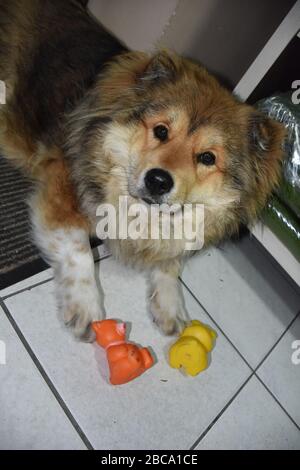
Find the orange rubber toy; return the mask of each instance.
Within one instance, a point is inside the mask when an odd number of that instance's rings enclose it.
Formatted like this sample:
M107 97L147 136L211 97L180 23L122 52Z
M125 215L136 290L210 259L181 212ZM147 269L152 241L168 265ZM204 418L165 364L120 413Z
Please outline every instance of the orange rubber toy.
M154 364L154 360L150 352L147 348L141 348L131 343L126 342L126 323L118 323L114 320L104 320L92 323L92 327L96 335L96 343L106 350L107 357L110 373L110 383L113 385L120 385L128 382L134 379L140 375Z

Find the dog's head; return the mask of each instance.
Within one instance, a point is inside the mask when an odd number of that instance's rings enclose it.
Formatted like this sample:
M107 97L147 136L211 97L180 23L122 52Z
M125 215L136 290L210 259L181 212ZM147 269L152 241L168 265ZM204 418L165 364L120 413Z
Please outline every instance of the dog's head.
M104 136L104 148L114 167L123 172L122 189L137 200L142 200L149 204L158 203L174 204L201 203L205 205L208 228L208 239L218 238L237 229L240 223L248 223L254 219L279 179L284 131L281 125L269 119L250 106L240 102L201 66L171 53L163 51L151 58L142 53L130 53L120 57L113 65L109 66L100 82L101 107L103 115L108 119Z

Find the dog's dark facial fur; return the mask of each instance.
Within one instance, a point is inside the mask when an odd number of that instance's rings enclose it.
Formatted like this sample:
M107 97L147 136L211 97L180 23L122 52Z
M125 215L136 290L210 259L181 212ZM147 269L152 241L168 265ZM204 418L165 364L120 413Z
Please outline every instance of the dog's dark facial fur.
M67 324L73 324L77 335L86 337L86 330L99 305L88 246L88 236L93 230L97 205L105 201L117 206L120 195L127 195L131 204L141 200L168 204L203 203L205 208L205 245L216 243L237 231L241 223L248 224L256 218L279 179L282 155L283 128L251 107L240 102L201 66L167 51L160 51L151 57L143 53L131 52L105 29L86 11L86 0L0 0L0 79L5 82L7 90L7 104L0 107L0 146L4 154L39 183L31 203L37 242L58 273L58 297ZM152 270L151 282L152 290L151 310L156 321L166 333L184 325L185 318L176 283L186 244L172 240L111 240L111 247L116 254L131 262Z

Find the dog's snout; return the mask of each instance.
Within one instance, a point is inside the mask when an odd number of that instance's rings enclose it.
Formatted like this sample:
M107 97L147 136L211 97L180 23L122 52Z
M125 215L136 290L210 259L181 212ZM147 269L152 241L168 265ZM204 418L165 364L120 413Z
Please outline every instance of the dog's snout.
M145 176L145 185L149 192L153 196L160 196L170 192L174 185L173 179L169 172L159 168L155 168L148 171Z

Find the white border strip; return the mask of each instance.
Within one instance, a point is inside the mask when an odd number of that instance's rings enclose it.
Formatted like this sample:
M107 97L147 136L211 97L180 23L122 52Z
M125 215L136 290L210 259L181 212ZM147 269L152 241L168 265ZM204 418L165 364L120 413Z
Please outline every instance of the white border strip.
M268 71L296 34L300 39L300 0L298 0L279 26L255 60L241 79L233 92L243 100L247 100ZM300 273L299 264L296 259L285 246L268 227L259 222L255 227L251 228L251 232L256 238L283 268L296 283L300 286Z
M255 60L241 79L234 91L242 100L247 100L251 94L277 59L300 29L300 0L298 0L279 26Z
M261 223L257 223L252 229L251 232L255 237L267 250L273 257L284 269L295 282L300 286L300 270L299 263L297 260L286 247L269 228Z

